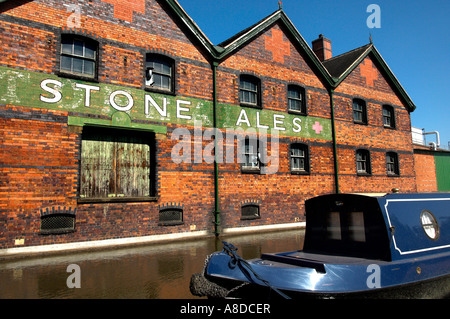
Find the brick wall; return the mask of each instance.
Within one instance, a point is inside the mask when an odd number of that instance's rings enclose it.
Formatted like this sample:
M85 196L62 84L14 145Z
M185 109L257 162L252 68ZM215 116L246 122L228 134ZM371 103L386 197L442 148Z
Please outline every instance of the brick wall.
M42 89L39 81L12 93L2 88L10 102L0 104L0 130L4 141L0 151L0 213L0 248L15 247L15 239L23 239L26 246L174 233L213 229L214 191L214 166L206 161L195 163L195 149L210 147L211 140L196 141L193 123L173 115L177 98L193 102L187 108L199 112L204 125L202 132L212 123L213 76L210 57L184 27L178 17L157 0L134 1L128 8L119 0L78 1L79 20L75 20L68 7L71 1L41 0L2 4L0 23L2 46L0 50L0 68L34 72L32 78L44 74L59 78L59 55L61 34L68 33L92 38L99 43L99 63L98 78L88 82L76 81L98 87L110 94L113 89L133 90L136 104L143 103L143 95L150 90L144 86L144 65L147 52L165 55L175 60L175 90L171 94L159 95L158 104L165 97L170 98L170 119L137 115L143 104L122 116L128 126L164 129L156 134L155 175L156 195L153 201L137 202L102 202L86 203L79 201L81 147L83 130L81 124L67 125L74 118L84 123L117 124L120 117L107 107L108 99L100 101L93 90L92 107L80 110L77 105L70 106L75 94L66 94L72 84L64 84L62 101L52 104L38 104ZM241 172L241 165L236 162L219 164L219 208L222 228L289 223L304 221L304 200L335 191L334 169L331 130L330 96L317 71L313 70L308 55L293 43L282 23L278 22L268 27L221 61L217 69L217 98L222 134L228 128L234 128L241 110L254 114L255 109L239 106L239 78L241 74L251 74L261 79L261 115L267 125L274 128L275 116L291 119L287 104L287 88L291 83L305 88L307 116L301 115L302 132L293 133L292 124L280 124L284 130L279 130L278 169L274 174L249 174ZM336 121L340 183L342 192L361 192L388 191L395 186L406 192L415 191L414 159L412 150L409 113L371 59L367 58L336 89L334 97ZM76 208L76 231L68 234L44 236L40 234L40 210L54 207ZM170 154L178 141L171 138L176 128L185 128L190 136L191 162L175 164ZM309 174L291 174L289 152L292 143L303 143L309 147ZM372 176L356 176L355 151L360 147L371 150ZM159 209L170 206L183 207L183 223L172 226L159 225ZM367 102L369 124L365 125L354 124L352 118L352 100L355 96ZM397 152L400 160L400 177L386 176L385 154L389 151ZM396 130L383 128L381 107L384 103L395 107ZM249 203L259 205L260 219L241 219L241 207ZM265 134L270 155L275 155L274 146ZM234 139L226 145L236 151L238 142ZM250 114L250 121L255 129L256 117ZM314 133L313 124L319 124L319 133Z
M434 154L423 150L415 150L414 159L414 168L416 173L417 185L417 192L436 192L438 189L437 185L436 174L435 161Z
M334 102L335 106L340 182L341 192L390 192L392 188L398 188L402 192L416 192L416 184L414 170L414 161L409 113L385 79L374 61L369 55L340 85L336 90ZM356 149L365 149L370 152L372 172L371 176L356 176ZM358 124L353 122L353 109L352 102L355 97L366 101L368 124ZM386 169L386 152L394 152L398 154L400 175L395 177L387 176ZM383 126L382 106L386 104L390 105L394 108L395 120L395 129L387 128Z
M189 164L177 165L171 161L170 152L175 142L170 139L174 126L168 125L168 133L159 135L156 144L157 151L156 160L157 200L153 202L107 203L77 203L79 182L79 171L82 128L68 126L68 116L78 116L77 112L50 110L3 104L0 108L1 137L4 141L1 149L0 229L0 248L15 247L15 239L24 239L24 246L174 233L212 229L213 191L212 164ZM0 50L0 66L50 74L58 74L58 53L61 33L77 34L99 41L99 57L98 82L144 89L144 66L146 53L158 53L175 59L175 93L180 96L208 100L212 98L212 70L204 54L180 28L174 16L161 7L157 1L143 1L141 7L132 8L128 13L116 9L124 8L123 1L77 1L77 7L80 11L79 28L71 28L68 22L72 14L67 8L72 1L56 1L46 0L3 4L0 23L2 46ZM58 235L40 235L41 215L39 210L57 207L76 208L76 232ZM163 226L159 224L159 208L173 205L183 208L183 225ZM39 100L38 82L35 91L27 91ZM90 118L109 118L97 115ZM14 94L28 94L24 91ZM63 99L71 99L70 94Z

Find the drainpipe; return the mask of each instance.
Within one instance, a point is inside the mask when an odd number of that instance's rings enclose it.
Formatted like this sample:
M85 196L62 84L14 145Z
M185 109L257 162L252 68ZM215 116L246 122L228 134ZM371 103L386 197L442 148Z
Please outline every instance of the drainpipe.
M335 125L334 104L334 90L329 88L330 104L331 113L332 131L333 155L334 159L334 172L335 182L336 194L340 194L339 187L339 183L338 162L337 151L336 134Z
M214 159L214 189L215 205L213 215L214 213L214 233L217 238L220 233L219 227L220 225L219 197L219 176L218 159L217 157L219 152L217 150L218 145L217 140L218 127L217 114L217 82L216 82L218 62L214 61L212 64L213 78L213 116L214 138L214 148L215 152Z

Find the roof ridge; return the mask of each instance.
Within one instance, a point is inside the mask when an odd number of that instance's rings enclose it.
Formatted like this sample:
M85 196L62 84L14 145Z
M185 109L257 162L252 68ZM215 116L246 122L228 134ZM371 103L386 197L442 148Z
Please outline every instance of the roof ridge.
M283 9L278 9L269 15L241 31L235 34L234 35L218 44L217 46L223 47L225 48L243 35L247 33L251 30L256 28L259 25L270 19L270 18L279 13Z
M360 47L353 49L331 58L324 61L322 62L324 63L340 58L341 58L346 55L353 53L358 50L361 50L363 48L367 48L371 46L373 46L374 45L370 43L365 45L364 45ZM367 50L364 50L364 51L365 52Z

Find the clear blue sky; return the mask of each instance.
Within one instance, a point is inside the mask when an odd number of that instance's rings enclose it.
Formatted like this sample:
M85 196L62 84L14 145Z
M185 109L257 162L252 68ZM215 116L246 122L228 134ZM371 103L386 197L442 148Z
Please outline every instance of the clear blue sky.
M416 111L412 113L412 125L427 131L439 131L441 139L441 147L447 148L450 138L450 0L444 0L324 0L284 0L282 8L311 47L311 41L321 34L332 40L333 56L337 55L369 43L369 33L371 33L375 45L417 107ZM214 45L218 44L267 16L278 9L278 0L177 0ZM368 16L367 7L371 4L377 4L381 10L381 28L369 29L366 23ZM435 141L434 135L427 137L427 142Z

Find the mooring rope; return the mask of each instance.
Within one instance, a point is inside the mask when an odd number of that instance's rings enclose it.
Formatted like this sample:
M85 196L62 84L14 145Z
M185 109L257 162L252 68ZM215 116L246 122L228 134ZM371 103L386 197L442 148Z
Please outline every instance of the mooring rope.
M251 272L254 276L257 279L263 283L269 288L277 293L282 297L286 299L291 299L291 298L278 289L274 287L266 280L260 277L254 270L249 263L237 254L236 252L238 249L233 244L223 241L223 251L229 254L231 258L229 262L229 267L232 269L238 266L242 272L250 281L254 282L249 272Z

